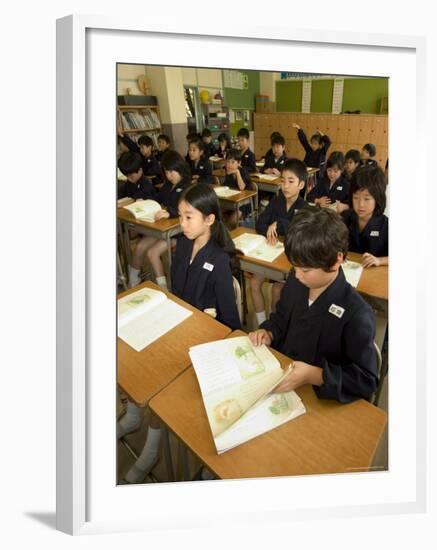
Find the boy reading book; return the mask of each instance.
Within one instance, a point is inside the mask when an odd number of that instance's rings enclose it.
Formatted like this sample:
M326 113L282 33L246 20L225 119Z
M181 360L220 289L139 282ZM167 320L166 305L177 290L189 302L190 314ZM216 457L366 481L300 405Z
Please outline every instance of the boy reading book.
M370 397L377 387L378 382L377 361L374 347L375 321L373 310L351 286L346 280L341 266L346 257L348 248L348 231L336 212L326 209L302 209L295 216L289 227L285 243L285 251L294 268L287 280L276 308L276 312L255 331L248 335L255 346L265 344L273 347L294 360L294 370L276 387L275 392L287 392L311 383L317 396L324 399L334 399L343 403Z

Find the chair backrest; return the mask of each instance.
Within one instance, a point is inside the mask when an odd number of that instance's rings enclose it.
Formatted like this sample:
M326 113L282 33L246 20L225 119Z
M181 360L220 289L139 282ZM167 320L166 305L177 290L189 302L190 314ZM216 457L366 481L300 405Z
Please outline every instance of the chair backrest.
M384 381L382 377L381 378L382 359L382 355L380 350L375 341L374 343L374 347L376 355L377 361L377 369L379 381L377 390L375 392L372 396L371 398L371 402L376 406L378 406L378 404L380 393L381 387Z
M241 288L239 283L237 279L233 275L233 285L236 303L239 316L240 322L242 322L242 297Z

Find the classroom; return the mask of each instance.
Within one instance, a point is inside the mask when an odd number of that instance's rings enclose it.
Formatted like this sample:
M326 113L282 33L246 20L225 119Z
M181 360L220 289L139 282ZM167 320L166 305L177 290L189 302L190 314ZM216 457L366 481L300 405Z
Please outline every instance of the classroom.
M378 471L388 470L388 157L388 78L359 76L187 67L118 64L116 109L117 323L117 485Z

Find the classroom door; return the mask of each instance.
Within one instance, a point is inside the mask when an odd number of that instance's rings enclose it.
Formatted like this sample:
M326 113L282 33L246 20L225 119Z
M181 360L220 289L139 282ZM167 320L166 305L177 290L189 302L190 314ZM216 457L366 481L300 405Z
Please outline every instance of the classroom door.
M200 133L203 128L201 107L200 106L199 92L197 87L184 87L185 101L186 113L187 119L188 133Z

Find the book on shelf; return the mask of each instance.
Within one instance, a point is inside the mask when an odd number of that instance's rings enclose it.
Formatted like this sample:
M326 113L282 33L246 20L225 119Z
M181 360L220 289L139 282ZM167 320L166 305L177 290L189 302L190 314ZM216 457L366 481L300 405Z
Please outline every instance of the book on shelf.
M121 298L117 302L118 336L136 351L140 351L189 317L193 312L171 300L164 292L144 287L140 289Z
M145 200L139 200L132 203L123 207L132 213L136 219L153 223L155 220L155 214L162 209L161 205L157 202L151 199L147 199Z
M217 186L213 188L218 197L224 198L233 196L238 194L242 192L240 190L232 189L227 186Z
M305 413L305 408L300 398L294 391L282 393L271 392L290 372L290 366L283 370L278 360L265 345L254 347L247 335L199 345L190 348L189 354L198 380L203 401L212 435L218 455L281 425Z
M284 245L279 240L273 245L268 244L267 239L263 235L248 233L243 233L243 234L233 239L236 248L242 252L246 256L258 259L267 262L272 262L284 252Z

